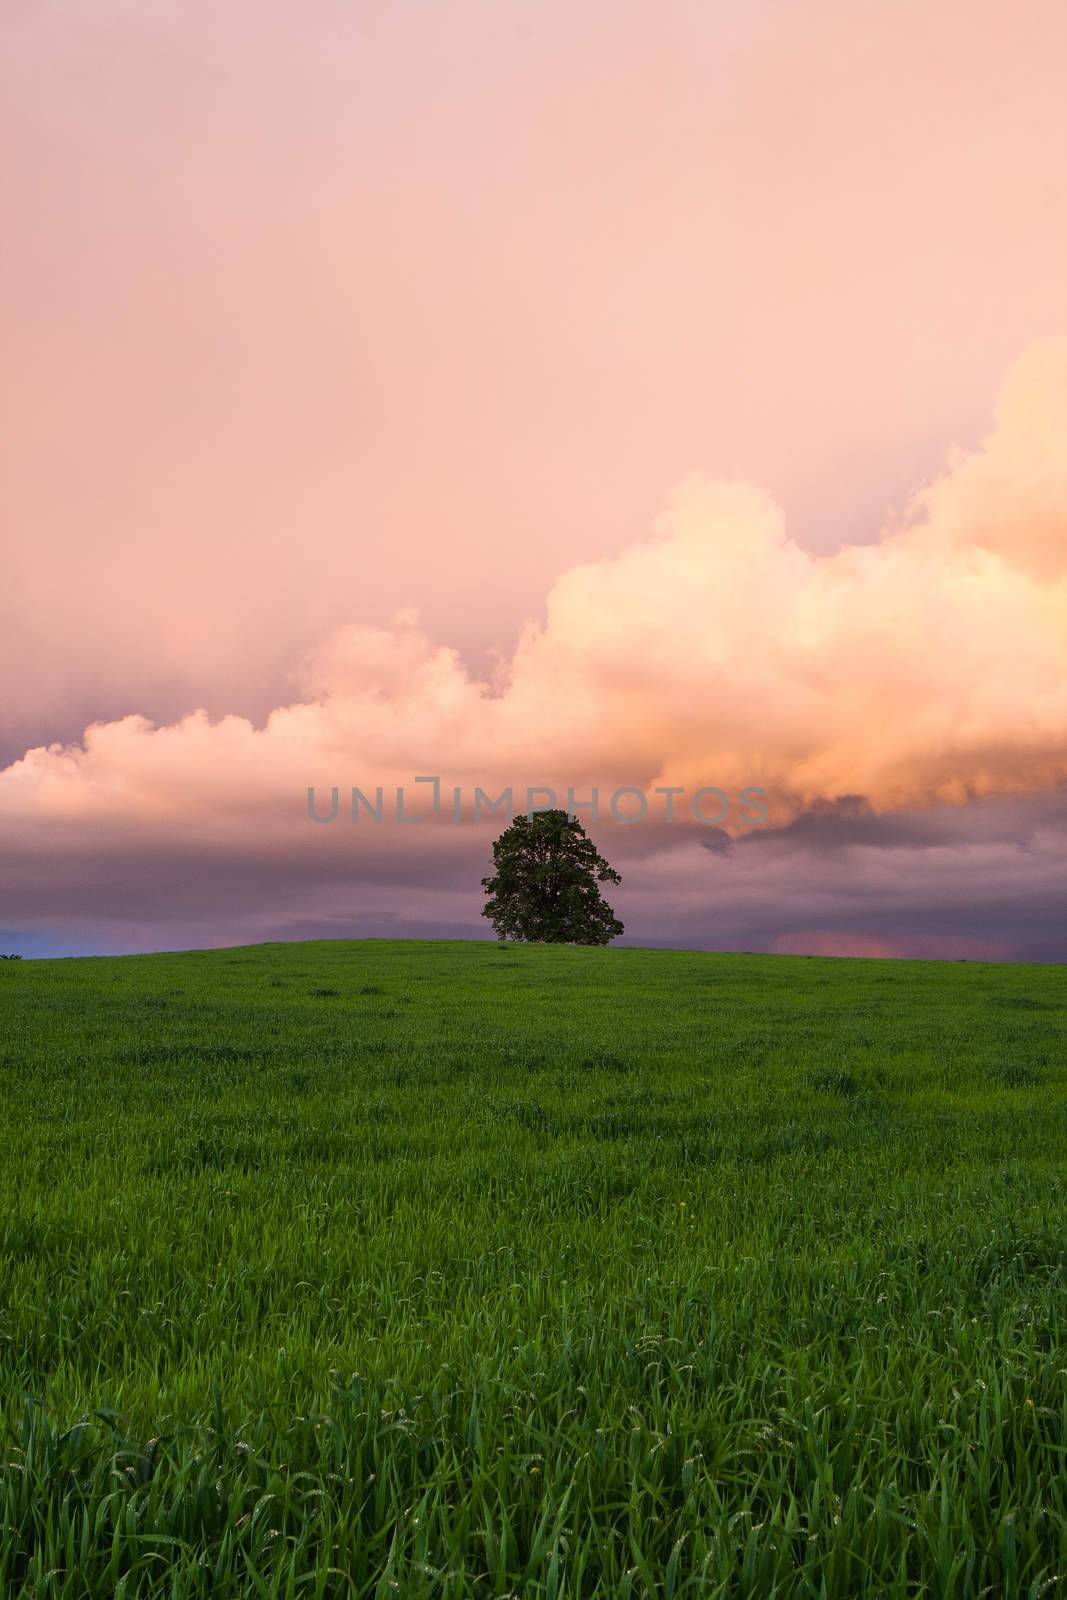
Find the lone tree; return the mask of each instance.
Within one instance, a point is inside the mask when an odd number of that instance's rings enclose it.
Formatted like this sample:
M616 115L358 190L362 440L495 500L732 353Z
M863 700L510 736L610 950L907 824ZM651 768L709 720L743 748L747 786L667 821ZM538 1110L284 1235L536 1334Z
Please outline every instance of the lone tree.
M481 879L488 896L483 914L491 921L500 940L603 945L623 933L624 927L602 896L598 884L605 882L621 883L620 876L597 851L578 820L560 808L517 817L493 844L494 875Z

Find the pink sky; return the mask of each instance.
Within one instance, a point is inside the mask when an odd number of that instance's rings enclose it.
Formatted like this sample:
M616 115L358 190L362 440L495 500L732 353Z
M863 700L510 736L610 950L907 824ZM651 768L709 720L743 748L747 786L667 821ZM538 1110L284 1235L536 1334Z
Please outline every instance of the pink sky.
M8 381L0 445L4 540L0 633L0 848L0 933L67 949L210 941L304 928L478 930L480 840L377 877L350 849L340 893L322 885L325 857L292 819L306 783L387 781L422 770L628 781L769 781L779 803L777 841L716 851L626 842L633 868L628 934L668 942L719 943L689 902L693 849L702 904L731 903L730 937L757 945L1057 954L1034 894L1067 868L1067 531L1064 504L1067 295L1067 13L1059 3L777 3L374 3L180 5L10 0L0 20L0 176L6 199L0 311ZM910 819L908 839L844 844L832 870L833 904L814 903L812 842L794 823L847 793ZM221 908L207 889L222 862L233 869L246 909ZM1000 899L965 888L992 850ZM250 857L239 819L262 815L268 843ZM180 860L191 890L178 911L170 863ZM876 869L879 860L911 886L902 903Z

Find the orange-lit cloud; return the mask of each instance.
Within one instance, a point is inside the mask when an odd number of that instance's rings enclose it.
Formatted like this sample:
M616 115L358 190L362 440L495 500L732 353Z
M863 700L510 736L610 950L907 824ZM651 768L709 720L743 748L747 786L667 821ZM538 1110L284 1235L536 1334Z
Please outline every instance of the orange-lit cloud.
M202 840L242 839L252 817L259 838L277 843L308 833L301 809L306 786L410 784L416 774L439 773L446 784L593 785L763 787L779 821L817 800L854 792L880 810L1049 789L1067 776L1067 341L1049 341L1027 351L1004 386L993 429L978 452L958 455L879 543L816 556L790 540L775 502L753 486L694 477L675 490L651 537L562 574L495 684L474 680L456 651L432 643L409 612L384 629L354 624L332 634L304 665L304 697L273 712L261 728L236 715L213 721L200 711L159 729L138 714L87 729L83 745L38 747L0 773L0 818L8 836L63 847L92 833L120 850L132 827L148 838L191 827Z
M336 627L417 605L430 638L456 646L479 678L494 651L511 660L520 627L566 568L603 560L650 527L665 490L696 467L767 488L801 549L821 554L863 540L934 471L948 443L977 444L999 376L1031 340L1065 326L1067 9L1060 0L803 0L568 1L316 0L227 0L226 5L18 2L0 6L0 182L4 195L0 330L7 379L0 439L0 768L31 747L136 709L165 724L195 706L262 719L296 693L288 666Z

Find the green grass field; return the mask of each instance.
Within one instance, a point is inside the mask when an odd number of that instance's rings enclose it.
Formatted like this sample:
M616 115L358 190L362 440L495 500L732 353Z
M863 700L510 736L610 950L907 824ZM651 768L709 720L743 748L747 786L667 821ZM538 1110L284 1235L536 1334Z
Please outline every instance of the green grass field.
M448 943L333 942L140 957L0 964L0 1384L2 1392L0 1595L638 1597L1056 1596L1067 1588L1067 968L862 961Z

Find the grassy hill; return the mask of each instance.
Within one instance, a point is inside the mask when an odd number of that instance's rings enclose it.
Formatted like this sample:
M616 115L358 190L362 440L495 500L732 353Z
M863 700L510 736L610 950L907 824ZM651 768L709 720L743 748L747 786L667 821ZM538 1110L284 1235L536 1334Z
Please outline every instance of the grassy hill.
M0 1460L0 1594L53 1595L644 1596L1050 1595L1067 1592L1067 969L373 941L304 944L141 957L0 963L0 1381L7 1435Z

